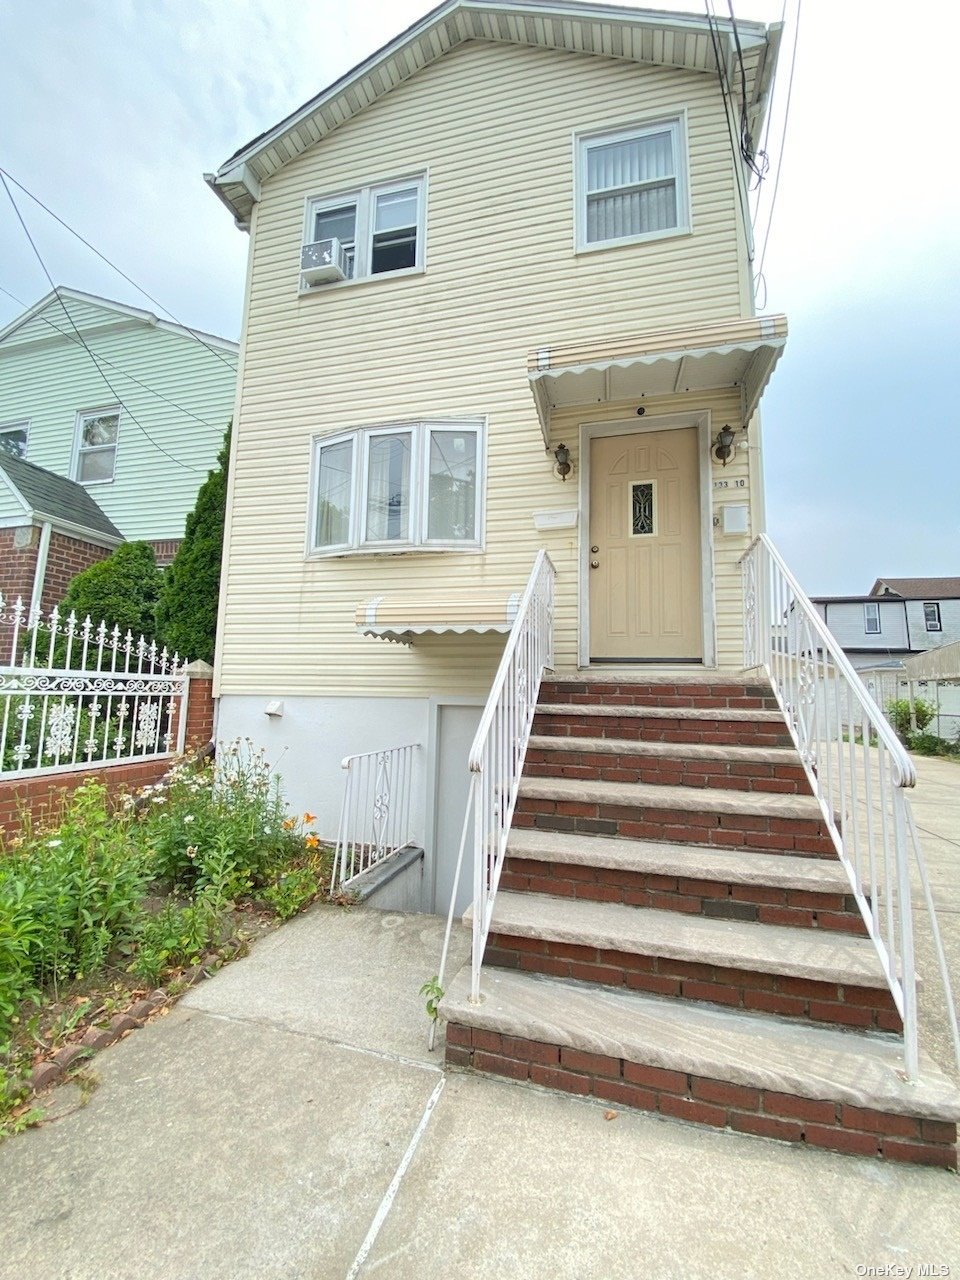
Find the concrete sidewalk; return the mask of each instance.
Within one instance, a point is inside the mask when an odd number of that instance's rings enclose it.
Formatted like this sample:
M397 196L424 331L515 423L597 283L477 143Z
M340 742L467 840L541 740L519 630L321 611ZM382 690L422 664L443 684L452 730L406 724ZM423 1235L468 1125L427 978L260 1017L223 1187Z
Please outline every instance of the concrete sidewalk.
M611 1119L594 1103L489 1079L442 1075L440 1057L428 1055L420 983L436 971L442 925L434 918L317 908L261 941L252 953L197 988L172 1012L97 1057L92 1067L102 1083L85 1107L76 1107L71 1086L58 1091L62 1118L0 1145L0 1278L18 1280L337 1280L355 1276L410 1280L485 1279L615 1280L726 1277L855 1276L857 1266L960 1266L960 1182L948 1173L848 1158L622 1112ZM456 937L457 961L466 955L467 938Z

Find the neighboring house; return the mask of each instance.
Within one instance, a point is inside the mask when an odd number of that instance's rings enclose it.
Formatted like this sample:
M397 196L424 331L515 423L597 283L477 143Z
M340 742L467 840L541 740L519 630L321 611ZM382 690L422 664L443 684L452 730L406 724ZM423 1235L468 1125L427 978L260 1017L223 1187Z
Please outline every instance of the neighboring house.
M811 600L857 671L874 673L866 684L884 705L893 696L907 696L908 682L897 677L907 658L960 640L960 577L877 579L867 595L815 597ZM954 737L960 727L960 689L940 681L934 686L917 682L913 693L931 700L937 708L937 717L930 729L944 737ZM889 679L879 674L887 670Z
M763 128L781 27L560 0L449 0L237 154L207 180L251 237L236 418L232 446L216 667L220 738L245 736L265 746L295 808L316 812L318 834L334 836L343 805L343 878L401 909L472 910L472 965L439 977L447 1061L716 1126L838 1149L955 1166L960 1094L929 1062L915 1069L912 1004L898 998L900 960L875 922L876 882L866 888L824 792L830 782L808 739L808 662L798 704L743 667L765 649L792 589L757 534L765 528L758 403L786 340L784 316L754 316L746 163ZM893 832L897 867L908 882L902 821ZM869 874L887 876L890 860L870 850ZM459 849L467 869L452 896ZM893 1037L907 1023L908 1052Z
M45 614L62 601L72 578L83 569L105 558L125 540L82 485L0 450L0 587L7 609L19 598L27 609L33 604Z
M175 554L198 489L214 464L233 410L238 345L162 320L147 311L60 287L0 331L0 452L81 486L119 540L145 540L153 545L160 564L168 564ZM0 500L0 563L31 543L30 522L21 522L23 503L5 493ZM65 532L73 502L64 508L39 512L53 520L58 537L72 537L70 567L76 572L109 553L109 544ZM0 589L6 598L20 590L11 577L1 576ZM28 568L19 565L20 585Z

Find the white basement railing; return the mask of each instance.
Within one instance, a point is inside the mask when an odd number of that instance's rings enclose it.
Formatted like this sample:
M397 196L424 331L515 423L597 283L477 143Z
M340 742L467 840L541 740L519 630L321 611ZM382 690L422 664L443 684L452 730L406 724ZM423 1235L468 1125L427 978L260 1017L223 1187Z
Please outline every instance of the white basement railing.
M546 551L538 553L519 606L469 754L470 785L437 982L442 988L454 912L465 850L472 833L474 888L472 909L471 996L476 1002L480 995L480 972L524 762L544 670L553 666L553 625L555 569ZM434 1044L435 1022L430 1031L430 1048Z
M411 820L414 760L420 744L406 744L398 747L346 756L341 763L346 775L332 879L333 889L348 887L351 881L398 850L416 842Z
M9 777L126 763L182 750L187 718L182 713L186 684L179 656L140 636L84 618L81 622L73 612L64 617L56 607L44 618L28 609L20 598L8 607L0 595L0 776Z
M919 1058L916 979L910 878L911 854L915 861L930 918L957 1059L960 1065L960 1039L945 958L922 853L906 790L916 785L914 763L833 636L769 539L761 534L742 559L745 612L745 666L762 668L768 675L832 837L903 1022L905 1066L910 1080L917 1080Z

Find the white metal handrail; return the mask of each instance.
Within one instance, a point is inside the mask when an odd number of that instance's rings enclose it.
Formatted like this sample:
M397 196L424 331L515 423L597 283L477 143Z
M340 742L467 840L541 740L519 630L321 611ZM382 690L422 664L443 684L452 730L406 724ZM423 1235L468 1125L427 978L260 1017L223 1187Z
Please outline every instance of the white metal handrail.
M346 756L340 763L346 774L331 884L332 889L348 887L351 881L398 850L413 844L415 837L411 818L412 808L414 756L421 744L415 743L376 751Z
M872 941L903 1024L904 1056L908 1078L915 1080L918 1074L917 998L910 877L911 851L916 859L931 916L935 940L939 938L919 842L905 790L916 785L916 772L910 757L841 648L769 539L761 534L742 557L745 615L745 666L763 669L769 677ZM938 956L958 1062L960 1045L948 971L938 944Z
M465 851L472 831L474 862L474 894L472 912L471 999L479 1000L480 971L536 706L544 670L553 666L553 603L556 572L548 554L542 549L537 555L510 632L468 758L470 784L437 982L442 989L457 894ZM434 1044L435 1024L431 1027L430 1048Z

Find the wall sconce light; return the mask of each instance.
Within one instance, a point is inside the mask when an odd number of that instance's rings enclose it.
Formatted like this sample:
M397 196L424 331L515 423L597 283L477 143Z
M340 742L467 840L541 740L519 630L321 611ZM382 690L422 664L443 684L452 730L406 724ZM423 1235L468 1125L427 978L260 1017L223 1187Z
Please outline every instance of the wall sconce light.
M570 452L568 448L565 444L561 443L554 451L554 455L556 462L556 472L564 482L572 469L572 465L570 461Z
M735 432L729 425L725 425L719 432L714 443L714 455L725 467L732 454L735 437Z

